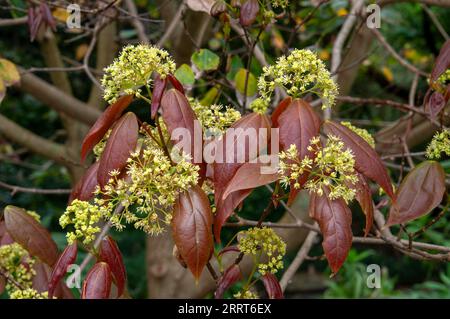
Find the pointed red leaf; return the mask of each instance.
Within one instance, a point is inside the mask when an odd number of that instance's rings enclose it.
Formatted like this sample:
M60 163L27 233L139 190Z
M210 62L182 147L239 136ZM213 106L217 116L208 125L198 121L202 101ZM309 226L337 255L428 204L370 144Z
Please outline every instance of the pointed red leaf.
M243 117L232 125L225 133L216 150L216 159L213 166L214 170L214 179L215 199L217 210L214 222L214 232L216 240L220 242L220 232L224 223L229 217L237 206L249 195L252 189L244 190L240 190L232 193L224 200L222 195L238 170L244 163L252 161L258 155L255 151L266 148L268 144L270 129L270 122L267 116L256 113L252 113ZM251 137L253 131L257 135L261 129L267 132L266 136L255 137Z
M196 185L188 190L180 194L174 205L173 213L172 228L174 241L182 258L196 279L200 277L203 269L209 260L213 249L212 224L212 214L208 197L200 187Z
M53 296L56 288L61 279L63 278L67 271L67 267L68 267L75 262L77 254L77 241L66 247L59 257L52 271L48 287L48 293L50 300Z
M104 136L109 129L114 123L118 119L119 119L123 112L133 100L133 96L129 95L120 98L113 104L107 107L106 109L93 125L85 137L82 144L81 155L81 160L84 161L87 155L93 148Z
M97 262L92 268L87 275L83 285L81 299L108 299L110 294L112 281L111 272L110 268L108 264L104 262Z
M49 7L46 3L42 2L40 4L40 9L44 20L49 27L55 32L56 30L56 22Z
M241 5L240 14L240 24L243 26L250 26L255 21L260 9L259 6L258 0L247 0Z
M350 186L355 189L356 193L356 199L360 206L366 217L365 231L365 236L367 236L372 228L374 215L374 208L372 198L371 190L367 180L363 174L357 173L358 178L358 182L354 185Z
M157 75L154 81L153 91L152 95L151 104L151 118L154 119L160 106L161 100L166 87L167 82L167 78L161 79L162 78L158 75Z
M439 163L434 161L425 161L418 165L411 171L408 174L402 182L397 192L397 205L391 207L388 220L386 226L404 223L418 218L427 214L440 204L446 189L445 184L445 172Z
M57 247L54 241L53 241L49 232L22 208L21 208L10 205L4 209L4 214L6 230L10 234L14 241L18 243L32 255L51 266L56 262L58 255Z
M345 260L352 245L352 235L351 224L352 220L351 211L342 199L334 200L329 200L328 195L329 191L325 189L325 193L322 197L314 193L311 195L309 211L310 217L317 221L321 230L323 238L323 242L322 245L331 270L334 274L338 272Z
M431 94L427 100L425 104L425 111L429 114L431 118L436 119L436 118L442 110L444 107L446 103L446 101L443 95L439 92L436 91Z
M46 264L38 260L34 263L33 267L35 274L32 280L32 288L36 290L36 291L40 293L47 292L49 289L49 285L51 273L51 268ZM72 293L64 281L60 281L54 289L53 296L59 299L72 299L74 298ZM51 299L51 297L48 298Z
M185 93L183 86L175 76L171 74L170 74L167 76L173 87L177 90L182 94L184 95Z
M355 168L361 173L376 182L387 194L395 203L395 196L389 176L385 167L381 159L374 149L361 137L343 125L330 121L326 121L324 124L324 129L327 134L332 134L340 138L348 148L352 150L355 157Z
M196 116L189 103L185 95L175 89L171 89L165 92L161 101L162 116L170 134L172 142L181 146L186 145L183 149L185 153L190 155L193 163L201 163L202 161L203 137L201 128ZM185 137L190 144L190 149L186 143ZM181 132L180 129L186 130L186 132Z
M275 109L271 116L272 124L273 127L279 127L278 119L279 117L287 108L292 103L292 99L289 95L288 97L282 100Z
M447 70L450 66L450 40L447 40L442 47L438 56L436 59L435 64L432 70L430 78L431 82L433 82L437 80L441 74Z
M88 201L94 197L94 193L95 189L98 184L97 180L97 176L99 164L99 160L89 167L83 176L78 182L73 189L70 195L69 200L69 205L73 200L78 199L84 201Z
M271 183L277 180L279 177L277 170L275 168L275 172L264 170L273 170L265 163L257 162L259 163L245 163L241 166L238 169L228 184L224 191L222 195L222 200L226 199L231 193L241 190L251 189Z
M102 240L100 247L100 260L105 262L109 265L114 279L118 290L118 294L117 297L120 297L123 293L125 285L126 279L126 272L122 256L118 247L115 241L109 236L108 236Z
M275 275L271 273L268 273L261 277L261 279L263 282L266 291L268 295L269 299L282 299L284 298L282 289Z
M299 159L301 160L306 156L313 158L315 154L307 149L310 144L310 140L314 137L318 136L320 131L320 119L309 104L305 101L300 99L295 99L287 107L283 105L281 107L286 109L278 116L277 121L279 128L279 137L281 150L285 151L289 149L292 144L296 145L298 151ZM291 204L300 190L293 187L294 182L292 182L289 196L288 205ZM304 173L299 177L297 183L298 181L301 187L307 180L309 173Z
M118 170L120 171L126 166L127 160L135 149L137 144L138 134L138 123L135 113L128 112L115 124L99 161L99 165L97 177L99 185L103 188L107 183L110 178L110 172L114 170Z
M214 298L217 299L222 299L224 292L237 282L242 279L242 275L238 265L234 264L233 264L228 268L226 269L224 273L219 279L217 284L217 288L214 294Z

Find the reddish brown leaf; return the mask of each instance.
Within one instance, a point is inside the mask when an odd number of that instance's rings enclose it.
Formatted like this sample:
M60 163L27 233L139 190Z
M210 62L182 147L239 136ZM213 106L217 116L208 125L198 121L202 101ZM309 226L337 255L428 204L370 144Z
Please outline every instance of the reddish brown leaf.
M98 184L97 180L97 176L99 164L99 161L97 161L89 167L89 168L75 186L72 191L69 198L69 203L76 199L84 201L88 201L94 197L95 188Z
M32 18L28 20L29 24L30 36L30 41L32 42L34 41L36 37L43 19L42 14L38 7L34 7L36 8L31 8L34 12L32 15ZM29 12L30 14L30 9L29 10L28 14Z
M108 299L110 294L112 282L111 270L108 264L104 262L97 262L92 268L87 275L83 285L81 299Z
M174 89L170 89L164 93L161 103L162 115L164 121L167 126L168 130L171 135L171 139L174 144L185 145L186 143L185 138L190 139L190 149L183 149L183 151L191 156L194 163L202 163L202 135L201 128L195 128L197 118L188 101L185 95ZM179 131L181 129L185 129L187 134L179 134L176 132L183 133ZM196 140L197 136L200 140ZM191 136L187 136L188 133Z
M272 124L273 127L279 127L278 119L281 114L286 110L286 108L290 106L292 102L292 99L289 95L288 97L282 100L275 109L271 116Z
M170 74L167 76L173 87L180 92L180 93L184 95L185 93L183 86L176 77L171 74Z
M240 252L239 248L236 246L229 246L224 248L218 253L217 257L218 255L218 257L226 253L231 252Z
M220 277L218 282L217 284L217 288L214 294L215 299L222 299L224 292L237 282L242 279L242 275L238 265L234 264L233 263L230 267L225 270L224 274Z
M56 22L53 16L49 7L46 3L42 2L40 4L40 8L43 18L43 19L48 26L55 32L56 30Z
M324 124L324 129L327 134L332 134L340 138L348 148L352 150L355 157L355 168L361 173L376 182L387 194L395 203L395 196L389 176L385 167L379 156L373 148L361 137L343 125L330 121L326 121Z
M392 206L386 226L404 223L418 218L427 214L440 204L446 189L445 184L445 172L439 163L434 161L425 161L418 165L411 171L408 174L402 182L397 192L397 205Z
M99 185L103 188L107 183L110 178L110 172L114 170L118 170L120 171L126 166L127 160L132 152L135 150L137 144L138 134L138 123L135 113L128 112L114 125L103 152L99 160L99 164L97 177Z
M154 81L154 85L153 90L151 104L151 118L154 119L156 115L159 108L160 104L167 82L167 78L161 79L162 78L158 75L157 75Z
M14 241L18 243L32 255L51 266L56 262L58 255L57 247L50 234L48 231L23 209L10 205L4 209L4 214L6 230L10 234Z
M264 163L259 162L257 163L245 163L241 166L238 169L228 184L224 191L222 195L222 200L226 199L231 193L241 190L251 189L271 183L275 181L279 178L277 171L273 172L267 172L263 171L266 169L270 170L270 167Z
M122 256L118 247L115 241L109 236L108 236L102 240L100 247L100 260L105 262L109 265L115 282L118 290L118 294L117 297L120 297L123 293L125 285L126 279L126 272Z
M292 144L296 145L299 155L299 159L303 159L305 156L314 157L314 153L307 149L310 144L310 140L314 137L319 135L320 127L320 119L309 104L305 101L300 99L294 99L290 105L286 106L282 105L281 107L286 109L280 114L276 120L279 127L279 137L281 150L286 151ZM291 204L300 190L293 187L295 182L292 182L289 196L288 205ZM297 182L302 186L307 180L309 174L305 173L300 176Z
M226 131L222 139L223 143L219 144L216 150L216 158L213 166L214 172L214 177L215 199L217 210L214 222L214 231L216 240L220 242L220 232L224 222L229 218L235 208L250 194L251 190L241 190L233 193L223 200L222 195L238 169L246 162L254 160L257 155L254 151L259 149L263 149L267 147L270 137L268 132L267 136L262 136L255 141L255 137L250 134L253 130L257 135L260 129L270 131L270 123L267 116L256 113L252 113L243 117L232 125L232 127Z
M174 241L182 258L196 279L198 281L203 269L209 260L213 249L212 226L212 214L208 198L200 186L195 186L190 189L180 194L174 205L172 225Z
M221 14L227 11L227 6L223 1L219 0L212 5L210 12L210 15L213 17L217 17Z
M216 208L216 212L214 220L214 237L219 244L221 242L220 235L223 225L226 221L231 215L236 208L238 208L245 198L249 196L253 189L249 189L245 190L242 190L234 192L230 195L224 200L218 201Z
M334 274L338 272L345 260L352 245L352 233L351 226L352 218L350 210L343 200L330 200L328 197L329 190L325 190L325 194L319 197L316 193L311 195L309 211L310 217L317 221L321 230L323 238L323 242L322 245L331 270Z
M258 0L246 0L242 5L240 11L240 24L243 26L249 26L253 24L259 12L259 5Z
M358 182L353 186L356 192L356 199L365 215L366 216L365 235L366 236L368 235L373 225L374 209L372 198L371 190L367 180L361 173L357 173L358 177Z
M2 276L0 276L0 294L3 294L4 290L5 290L6 282L4 277Z
M432 93L427 102L425 105L425 111L429 114L431 118L435 119L442 110L444 107L446 103L444 96L439 92L436 91Z
M40 293L47 292L49 289L49 285L51 273L51 268L46 264L38 260L37 260L33 266L36 273L32 281L32 288L36 290L36 291ZM56 286L53 291L52 295L58 299L72 299L74 298L72 293L64 281L60 281Z
M442 47L438 56L436 59L435 64L432 70L430 78L432 82L436 81L442 73L446 71L450 66L450 40L447 40Z
M87 155L93 148L104 136L109 129L114 123L118 119L119 119L123 112L133 100L133 96L128 95L118 99L115 103L107 107L106 109L91 128L85 137L82 144L81 155L81 160L84 161Z
M48 293L50 300L53 296L56 288L62 278L63 278L67 271L67 267L74 263L77 255L77 241L66 247L59 257L52 271L48 287Z
M284 298L282 289L275 275L271 273L268 273L261 277L266 291L268 295L269 299L282 299Z

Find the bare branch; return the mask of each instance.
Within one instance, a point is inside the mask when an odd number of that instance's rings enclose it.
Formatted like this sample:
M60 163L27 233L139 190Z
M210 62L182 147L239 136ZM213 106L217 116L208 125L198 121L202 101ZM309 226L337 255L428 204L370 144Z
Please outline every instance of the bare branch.
M32 95L43 103L57 111L59 111L79 121L88 125L93 125L101 113L97 110L91 107L43 80L33 74L25 73L22 72L20 89Z
M24 128L4 116L0 114L0 133L10 140L16 143L24 146L35 153L54 160L55 161L63 164L67 164L68 158L66 152L65 147L59 144L55 143L43 138Z
M150 43L150 42L145 32L145 29L143 24L139 19L135 18L134 18L130 20L132 24L136 30L139 38L140 42L145 43ZM133 0L124 0L125 4L131 16L136 17L138 17L138 13L137 9Z
M311 231L307 236L304 242L298 252L296 256L290 265L284 273L280 281L280 285L283 291L284 291L292 278L308 255L309 252L314 244L316 239L318 235L316 232Z
M18 192L25 193L51 195L71 194L71 189L48 189L32 188L24 187L13 185L0 181L0 187L11 190L11 194L13 195Z

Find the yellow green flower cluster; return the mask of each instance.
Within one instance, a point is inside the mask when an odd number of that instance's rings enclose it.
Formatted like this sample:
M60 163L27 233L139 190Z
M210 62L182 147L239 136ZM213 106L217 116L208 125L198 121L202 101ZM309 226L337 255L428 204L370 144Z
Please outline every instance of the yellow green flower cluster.
M98 160L103 152L106 145L108 139L112 130L110 130L112 129L108 130L104 137L100 140L100 142L95 145L93 149L93 152L95 156L97 159Z
M29 288L22 290L18 289L9 295L11 299L48 299L48 292L46 292L40 293L35 290L35 289Z
M349 148L345 149L344 143L337 137L329 134L325 147L322 147L319 136L311 139L308 149L312 154L311 156L305 156L301 161L298 156L298 151L295 145L291 145L289 149L285 152L281 152L279 156L280 160L279 169L282 184L285 186L289 185L293 180L295 189L301 188L298 179L303 173L310 173L309 180L305 183L304 188L321 196L324 192L325 187L329 189L329 198L333 200L341 198L348 202L352 201L355 196L355 190L351 186L357 182L357 176L354 169L355 161L353 153Z
M289 2L288 0L272 0L271 2L273 7L278 8L276 7L280 7L284 9L288 6Z
M283 268L283 262L282 260L286 252L286 245L282 239L270 228L265 227L261 228L256 227L239 233L238 246L239 250L245 254L250 255L255 257L255 260L258 265L258 271L262 276L268 272L275 274L279 270Z
M174 164L155 143L151 138L142 139L142 149L131 154L127 167L127 179L117 179L118 172L112 172L111 178L102 192L98 187L96 192L105 196L95 199L95 203L99 206L106 207L105 211L112 212L114 207L120 204L124 207L123 213L109 216L113 225L120 230L124 227L122 221L133 224L135 228L140 229L151 235L158 235L164 230L163 226L169 224L172 218L172 207L179 193L188 189L198 181L198 166L191 164L185 156Z
M289 96L297 98L309 93L314 94L321 98L323 103L322 108L334 106L336 96L338 93L338 89L329 72L322 61L318 58L316 54L309 50L301 50L295 49L287 57L283 56L278 59L274 65L264 67L263 72L258 81L258 89L262 99L267 105L270 104L271 99L276 87L280 87L284 88Z
M32 287L32 280L36 273L33 267L35 261L22 246L17 243L13 243L8 245L4 245L0 247L0 268L5 272L21 286L26 289ZM5 287L10 295L20 289L14 284L8 281L7 282Z
M230 107L225 107L222 105L218 105L214 104L209 106L205 106L201 104L197 101L191 99L190 103L199 121L202 126L209 134L214 135L220 135L235 122L241 118L241 113L238 111Z
M85 245L89 244L94 240L97 233L100 232L99 222L103 216L108 215L109 212L106 207L95 205L88 202L76 199L69 205L63 215L60 217L59 222L62 228L64 228L69 225L73 225L74 230L67 232L66 237L69 244L72 244L75 240L80 239Z
M121 93L130 94L140 94L140 87L145 86L148 88L151 83L151 76L153 72L157 72L162 78L175 71L176 65L169 55L167 51L160 49L156 47L144 44L137 45L129 45L124 48L118 58L109 66L104 69L105 73L101 83L104 88L104 99L111 103L115 102Z
M259 297L257 293L252 291L249 289L247 289L239 292L233 295L236 299L259 299Z
M268 105L263 99L259 98L258 98L253 101L252 102L249 107L253 112L261 114L265 114L266 113L268 108Z
M441 158L441 154L444 153L448 156L450 156L450 130L446 129L436 133L433 138L429 145L427 146L426 153L427 158L432 159L437 159Z
M373 148L375 148L375 141L372 135L365 129L357 127L353 125L349 122L341 122L341 124L345 126L361 137Z
M440 75L437 81L438 82L444 85L446 85L449 81L450 83L450 69L447 69L444 73Z

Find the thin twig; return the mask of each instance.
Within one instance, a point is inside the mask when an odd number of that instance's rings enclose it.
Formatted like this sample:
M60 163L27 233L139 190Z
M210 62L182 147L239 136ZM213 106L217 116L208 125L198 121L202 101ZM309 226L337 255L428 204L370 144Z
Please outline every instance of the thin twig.
M13 195L16 193L23 193L44 194L52 194L54 195L69 194L71 193L71 189L48 189L30 188L13 185L0 181L0 187L11 190L11 194Z
M314 244L316 239L318 235L316 232L310 231L307 236L304 242L298 252L296 256L290 265L284 273L280 281L280 285L283 292L286 288L290 281L304 261L308 255L309 252Z

